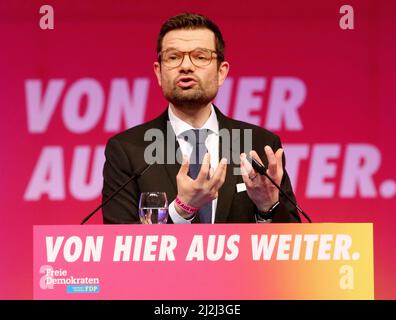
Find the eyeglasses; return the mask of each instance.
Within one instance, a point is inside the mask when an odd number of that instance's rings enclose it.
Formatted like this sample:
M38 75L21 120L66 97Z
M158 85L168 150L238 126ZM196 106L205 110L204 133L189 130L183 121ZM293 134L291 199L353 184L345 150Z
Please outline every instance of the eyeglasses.
M185 52L181 51L171 48L170 48L163 51L158 54L159 61L163 62L163 65L169 68L175 68L180 66L183 62L186 54L189 56L190 60L194 66L199 67L203 67L208 66L211 62L213 58L217 59L217 57L214 57L213 54L217 54L217 52L209 49L199 48L189 51Z

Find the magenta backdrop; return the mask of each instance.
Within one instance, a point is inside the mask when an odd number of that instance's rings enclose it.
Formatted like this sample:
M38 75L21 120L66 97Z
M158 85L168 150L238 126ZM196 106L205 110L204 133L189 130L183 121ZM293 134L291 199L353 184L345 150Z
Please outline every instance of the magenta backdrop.
M32 299L32 226L44 224L78 224L100 201L103 148L108 138L117 132L157 116L167 106L152 72L157 34L162 23L170 16L185 11L199 12L209 16L220 26L226 41L226 59L232 64L229 78L215 102L230 116L267 127L282 137L288 161L287 166L300 204L315 222L374 222L375 290L377 299L396 299L396 262L394 237L396 180L393 161L395 156L396 112L393 86L396 82L396 5L394 1L348 1L354 10L354 30L340 29L340 8L345 1L243 1L237 4L226 1L200 1L195 5L181 1L163 2L145 1L47 1L54 8L55 30L42 30L39 25L41 1L6 1L0 4L0 82L1 186L2 221L0 236L1 286L0 299ZM90 223L102 223L99 213Z

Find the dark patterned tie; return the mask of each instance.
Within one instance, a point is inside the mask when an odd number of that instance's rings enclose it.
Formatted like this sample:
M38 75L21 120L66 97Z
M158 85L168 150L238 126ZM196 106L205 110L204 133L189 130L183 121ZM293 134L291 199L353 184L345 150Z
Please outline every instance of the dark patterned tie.
M200 170L202 162L204 156L207 151L205 144L206 139L209 133L208 129L192 129L183 133L184 139L190 143L193 147L190 159L189 171L189 175L192 179L196 179ZM198 211L201 223L211 223L212 219L212 201L211 201L202 207Z

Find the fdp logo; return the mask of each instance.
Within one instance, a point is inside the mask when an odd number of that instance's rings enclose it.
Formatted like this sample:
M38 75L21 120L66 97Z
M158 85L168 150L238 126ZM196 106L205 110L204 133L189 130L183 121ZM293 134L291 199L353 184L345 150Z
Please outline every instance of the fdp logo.
M42 265L39 270L40 274L43 274L43 276L41 276L39 284L41 289L45 290L48 289L54 289L54 285L52 279L53 279L52 275L53 273L53 269L51 266L47 265Z

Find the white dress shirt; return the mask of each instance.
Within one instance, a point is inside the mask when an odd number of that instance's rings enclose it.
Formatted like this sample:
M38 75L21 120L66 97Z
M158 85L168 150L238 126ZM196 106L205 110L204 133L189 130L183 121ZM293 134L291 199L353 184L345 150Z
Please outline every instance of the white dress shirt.
M194 128L190 125L176 116L169 105L168 114L170 122L177 138L177 140L180 146L181 153L190 159L193 147L189 142L185 140L182 134L183 133L188 130L195 129L208 129L209 133L205 141L205 145L210 155L210 167L216 170L219 162L219 127L217 117L212 104L211 107L211 112L209 117L201 128ZM191 223L192 219L189 220L185 219L178 214L175 208L175 200L169 206L169 216L175 224L183 224ZM217 204L217 198L212 201L212 216L211 223L214 223Z

